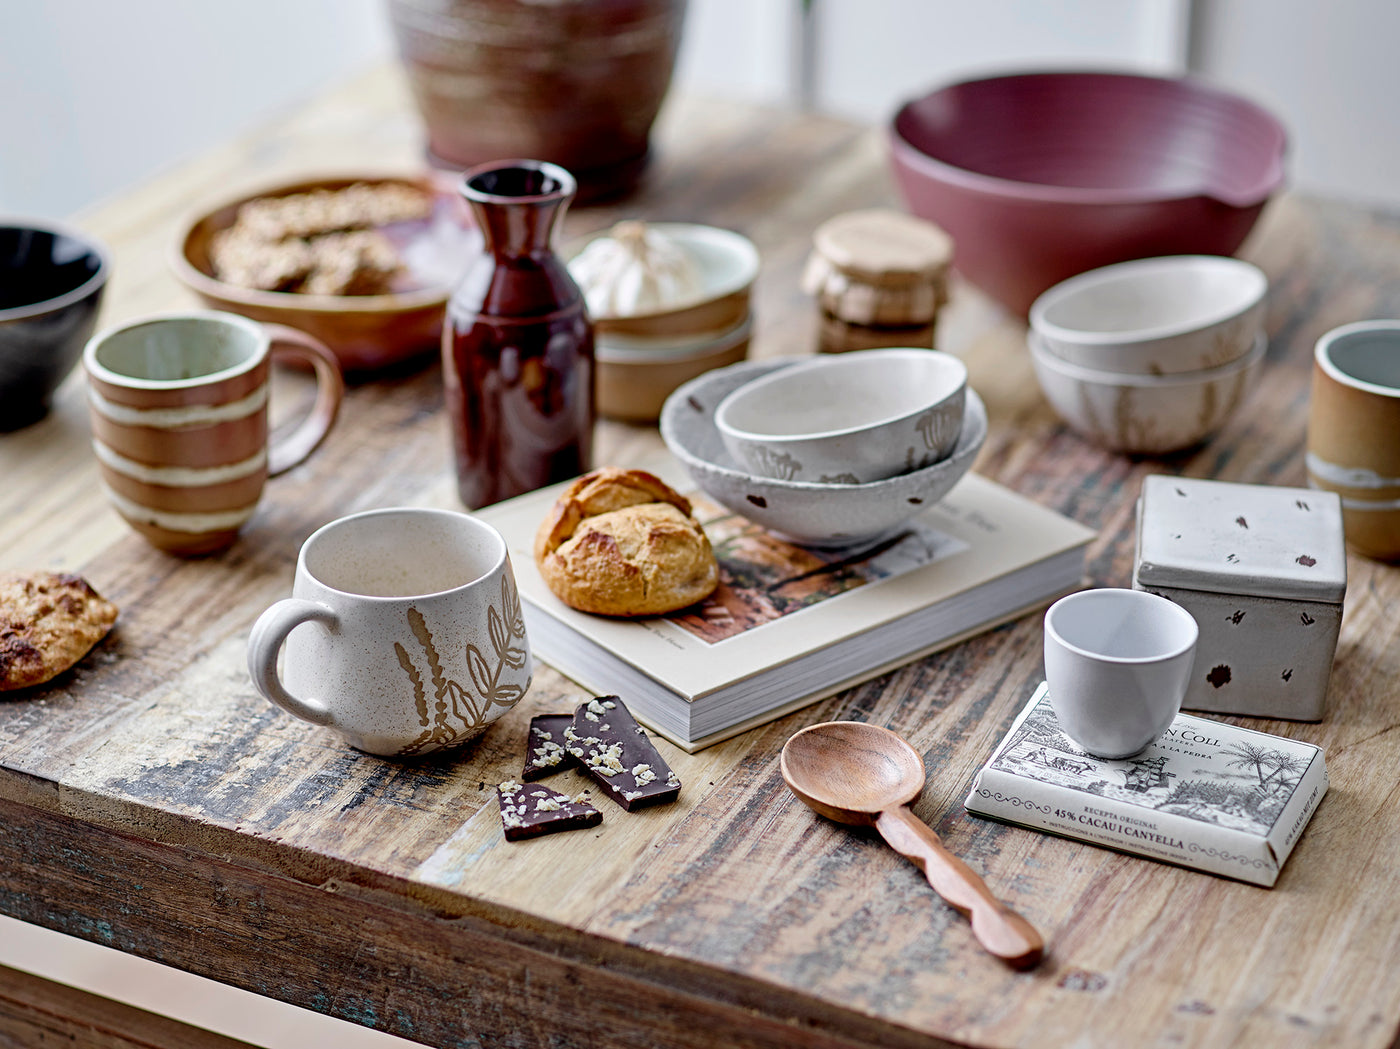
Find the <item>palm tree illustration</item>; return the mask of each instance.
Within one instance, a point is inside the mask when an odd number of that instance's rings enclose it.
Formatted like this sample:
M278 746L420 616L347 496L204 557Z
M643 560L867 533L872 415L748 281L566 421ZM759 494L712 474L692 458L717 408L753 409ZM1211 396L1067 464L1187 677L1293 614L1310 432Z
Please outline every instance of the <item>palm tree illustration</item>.
M1224 750L1225 754L1233 755L1233 760L1229 761L1227 767L1253 768L1258 778L1260 787L1265 785L1266 779L1264 773L1265 767L1271 764L1270 757L1278 752L1244 741L1237 741Z
M1306 765L1301 758L1272 749L1269 753L1269 762L1271 769L1265 783L1275 790L1286 789L1294 785L1297 781L1296 776L1289 778L1291 774L1300 773Z

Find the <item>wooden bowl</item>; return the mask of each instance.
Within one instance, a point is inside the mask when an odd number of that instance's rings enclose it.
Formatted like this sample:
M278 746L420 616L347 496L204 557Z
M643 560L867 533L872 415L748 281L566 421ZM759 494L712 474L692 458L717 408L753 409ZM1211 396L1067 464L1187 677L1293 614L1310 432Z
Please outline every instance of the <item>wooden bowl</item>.
M263 321L290 325L316 337L332 349L349 377L364 376L437 352L446 303L455 280L481 243L457 194L429 177L351 174L291 182L248 193L186 220L176 237L171 262L176 277L209 306ZM390 293L367 295L321 295L247 289L218 280L209 257L213 236L234 223L239 206L256 198L279 197L320 189L337 190L358 183L398 183L429 192L436 198L430 218L381 227L398 249L406 265Z

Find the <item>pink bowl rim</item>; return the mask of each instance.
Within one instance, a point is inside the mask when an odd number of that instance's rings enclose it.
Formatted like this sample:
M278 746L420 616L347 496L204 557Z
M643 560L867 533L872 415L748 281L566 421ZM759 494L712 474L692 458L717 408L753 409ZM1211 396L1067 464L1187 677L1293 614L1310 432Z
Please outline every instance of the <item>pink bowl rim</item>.
M949 184L990 195L1033 202L1103 205L1168 202L1201 198L1212 199L1240 209L1263 205L1284 182L1288 135L1283 123L1260 104L1195 76L1157 76L1114 70L1051 70L1047 69L973 77L948 83L900 105L888 125L891 148L898 161ZM1265 174L1249 192L1224 195L1204 187L1196 192L1167 195L1150 188L1103 188L1060 186L1015 180L981 173L939 159L919 149L902 134L899 124L914 106L945 92L985 82L1035 78L1107 78L1178 85L1191 93L1223 100L1247 110L1275 135L1275 152Z

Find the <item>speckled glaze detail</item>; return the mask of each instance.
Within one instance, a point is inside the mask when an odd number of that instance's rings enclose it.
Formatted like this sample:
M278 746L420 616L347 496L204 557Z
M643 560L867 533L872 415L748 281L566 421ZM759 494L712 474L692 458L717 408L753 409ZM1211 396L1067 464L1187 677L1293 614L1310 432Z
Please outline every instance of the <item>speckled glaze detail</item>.
M1134 586L1167 598L1190 612L1201 626L1195 671L1183 702L1183 708L1226 714L1314 721L1324 717L1329 678L1341 623L1347 578L1342 505L1335 494L1305 489L1153 475L1144 479L1138 520Z
M1163 375L1120 374L1085 368L1062 361L1049 354L1035 332L1027 337L1034 369L1043 392L1056 412L1076 432L1112 450L1137 454L1164 454L1199 444L1225 425L1248 396L1265 361L1267 343L1261 335L1249 354L1221 367L1194 372Z
M987 437L987 412L977 392L966 388L963 424L953 450L939 461L922 469L873 482L854 484L829 481L778 480L749 473L730 456L715 421L714 408L729 393L752 380L794 364L789 360L751 361L710 372L680 387L667 401L660 418L660 432L666 444L701 489L720 504L791 541L809 546L836 547L885 536L947 495L970 468Z
M960 439L966 400L967 368L957 357L929 349L892 347L795 361L787 368L756 375L752 381L731 391L714 409L714 423L731 458L752 473L781 481L864 484L925 468L947 457Z
M414 757L461 745L476 737L523 697L531 684L531 658L519 596L504 542L494 528L467 513L419 508L392 508L353 515L323 526L302 545L292 597L275 603L260 616L249 637L248 666L255 685L266 698L300 718L336 730L355 748L386 756ZM284 654L282 674L277 669L279 652Z

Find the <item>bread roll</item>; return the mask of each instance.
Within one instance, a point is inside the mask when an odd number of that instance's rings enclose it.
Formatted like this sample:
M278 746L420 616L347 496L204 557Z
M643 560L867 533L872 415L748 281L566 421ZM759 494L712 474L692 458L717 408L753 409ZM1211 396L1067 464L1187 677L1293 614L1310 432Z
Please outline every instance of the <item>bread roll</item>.
M718 584L718 566L707 537L691 514L690 503L653 474L607 466L576 479L562 494L536 532L535 559L547 586L565 603L584 612L616 616L656 615L684 608L711 594Z

